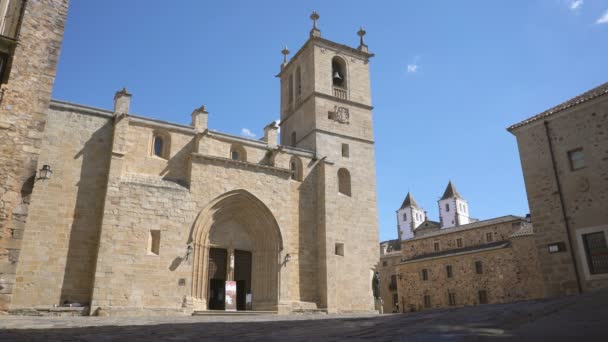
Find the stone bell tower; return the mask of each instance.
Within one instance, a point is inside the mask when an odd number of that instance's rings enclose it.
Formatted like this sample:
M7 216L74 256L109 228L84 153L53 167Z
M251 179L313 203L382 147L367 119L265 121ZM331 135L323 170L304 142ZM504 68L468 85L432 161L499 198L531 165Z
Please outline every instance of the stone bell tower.
M284 48L282 52L284 57L279 76L281 83L281 145L314 151L319 161L317 177L317 223L320 302L329 312L341 310L373 310L373 299L371 285L373 270L378 258L378 236L375 165L369 69L369 60L373 57L364 41L365 29L359 28L359 46L354 48L322 38L317 22L320 16L314 11L311 16L313 24L308 41L288 60L289 49ZM350 291L339 291L346 286Z

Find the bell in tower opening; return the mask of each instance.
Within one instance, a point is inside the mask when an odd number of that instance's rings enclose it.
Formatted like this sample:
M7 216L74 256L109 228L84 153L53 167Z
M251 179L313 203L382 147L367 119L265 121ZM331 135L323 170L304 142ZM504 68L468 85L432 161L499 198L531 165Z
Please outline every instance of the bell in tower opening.
M333 85L339 87L346 88L346 68L344 60L337 56L332 59L332 75Z

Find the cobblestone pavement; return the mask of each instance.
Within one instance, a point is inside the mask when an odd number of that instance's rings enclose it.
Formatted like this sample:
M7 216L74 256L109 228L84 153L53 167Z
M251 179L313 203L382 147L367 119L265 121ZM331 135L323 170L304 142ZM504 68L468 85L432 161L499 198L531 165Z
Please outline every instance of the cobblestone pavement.
M597 293L555 299L430 311L408 314L378 315L307 315L285 316L272 315L252 316L145 317L34 317L0 316L0 341L188 341L192 340L251 341L257 340L266 341L426 341L440 340L459 341L515 340L538 341L571 341L578 338L582 341L608 341L608 290Z

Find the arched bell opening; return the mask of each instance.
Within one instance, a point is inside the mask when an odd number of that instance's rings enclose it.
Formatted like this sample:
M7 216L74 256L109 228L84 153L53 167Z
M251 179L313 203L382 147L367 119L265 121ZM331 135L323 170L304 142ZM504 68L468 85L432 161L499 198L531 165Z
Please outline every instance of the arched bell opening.
M225 294L221 284L227 281L237 281L236 309L261 311L277 310L279 301L279 273L280 269L279 254L282 249L282 238L277 222L268 208L255 196L245 190L237 190L224 194L213 201L198 215L190 241L194 246L192 296L203 305L202 309L211 309L222 310L226 304L222 299ZM247 294L251 295L251 304L247 306Z

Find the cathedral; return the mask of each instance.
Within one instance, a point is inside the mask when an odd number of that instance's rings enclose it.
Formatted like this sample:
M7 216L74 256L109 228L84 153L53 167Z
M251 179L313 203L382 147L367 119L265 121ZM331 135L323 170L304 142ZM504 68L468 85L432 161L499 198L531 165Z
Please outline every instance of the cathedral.
M370 54L364 40L365 30L359 29L359 46L354 48L323 38L318 25L319 14L313 12L309 38L293 56L285 47L278 77L280 81L280 128L274 121L264 127L264 137L258 141L213 130L213 114L199 104L194 105L189 126L133 115L129 110L133 95L125 88L115 93L112 109L97 108L50 98L68 5L68 0L25 1L15 38L23 43L8 46L10 62L3 72L0 137L10 143L2 147L0 189L0 294L0 310L51 310L63 306L86 307L78 312L91 315L186 314L208 310L249 310L285 313L312 310L329 312L368 312L373 310L372 277L378 258L378 235L373 128L369 70ZM36 30L53 32L43 36Z

